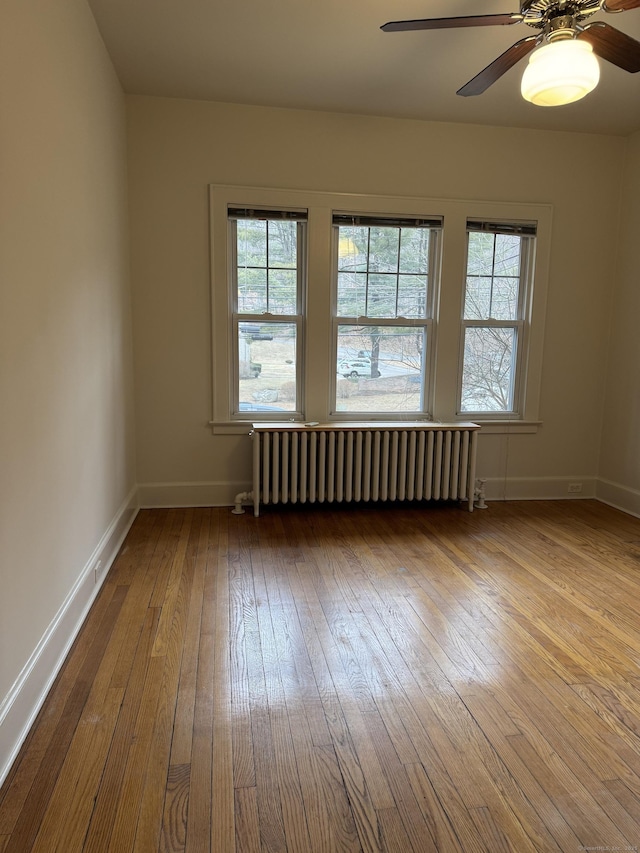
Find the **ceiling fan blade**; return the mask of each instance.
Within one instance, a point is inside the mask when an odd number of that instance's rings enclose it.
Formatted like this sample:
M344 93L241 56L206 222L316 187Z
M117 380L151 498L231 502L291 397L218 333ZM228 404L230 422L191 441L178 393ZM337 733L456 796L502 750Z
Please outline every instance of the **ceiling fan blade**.
M424 30L447 28L474 27L481 26L506 25L518 23L524 19L520 13L506 13L477 16L469 16L398 21L389 22L380 27L384 32Z
M595 22L585 26L577 37L590 43L594 51L598 56L631 73L636 73L640 71L640 42L603 22Z
M521 59L533 50L539 41L540 36L530 36L514 44L461 88L456 93L462 96L472 96L481 94L495 82Z
M606 0L602 6L603 10L607 12L616 12L625 11L640 7L640 0Z

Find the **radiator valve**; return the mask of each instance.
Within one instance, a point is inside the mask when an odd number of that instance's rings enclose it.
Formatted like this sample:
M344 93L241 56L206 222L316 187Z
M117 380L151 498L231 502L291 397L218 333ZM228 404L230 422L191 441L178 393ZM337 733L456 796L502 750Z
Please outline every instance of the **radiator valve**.
M233 514L243 514L246 512L242 506L242 502L249 502L253 500L253 491L248 492L243 492L239 493L235 496L234 503L235 505L232 511Z
M474 504L475 508L480 509L485 509L489 507L485 501L485 491L486 477L481 479L477 479L475 483L474 496L475 499Z

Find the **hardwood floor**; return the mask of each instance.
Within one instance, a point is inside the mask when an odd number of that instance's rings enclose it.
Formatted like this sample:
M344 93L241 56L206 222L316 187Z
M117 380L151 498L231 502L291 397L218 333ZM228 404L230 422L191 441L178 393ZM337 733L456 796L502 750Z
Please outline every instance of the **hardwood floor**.
M489 511L470 514L453 507L267 509L260 518L232 515L228 509L158 510L141 512L0 794L0 853L207 851L214 853L361 851L411 852L635 850L640 846L640 521L593 501L490 504Z

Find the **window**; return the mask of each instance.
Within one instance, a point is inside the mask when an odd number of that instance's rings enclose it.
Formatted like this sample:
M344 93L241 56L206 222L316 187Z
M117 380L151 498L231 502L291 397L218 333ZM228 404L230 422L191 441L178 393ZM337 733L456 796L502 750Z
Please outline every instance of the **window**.
M521 414L524 385L522 374L527 331L527 299L531 283L536 230L535 225L468 221L467 226L467 257L462 326L462 362L459 413L472 416L490 413L495 417L513 417Z
M216 434L240 434L254 421L385 421L423 419L445 422L474 421L483 423L483 432L536 432L538 424L551 224L550 205L383 196L216 185L210 188L212 350L211 425Z
M233 413L268 412L275 418L301 413L301 387L302 317L306 212L230 208L228 212L231 267L232 326L234 345L234 390Z
M428 386L430 359L433 294L441 220L369 216L335 213L333 217L336 292L333 325L333 352L336 378L332 413L387 414L426 414L429 391Z

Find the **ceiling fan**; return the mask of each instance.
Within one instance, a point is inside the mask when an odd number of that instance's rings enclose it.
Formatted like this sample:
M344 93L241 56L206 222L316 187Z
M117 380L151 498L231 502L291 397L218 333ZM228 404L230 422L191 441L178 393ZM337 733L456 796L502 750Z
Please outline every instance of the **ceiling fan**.
M524 23L540 32L515 43L456 92L463 97L481 94L524 57L531 54L521 87L523 97L536 104L549 106L569 103L583 97L598 84L599 66L595 55L631 73L640 72L640 42L602 21L583 22L599 11L617 13L640 7L640 0L522 0L520 11L511 13L396 21L386 23L380 28L385 32L492 26Z

